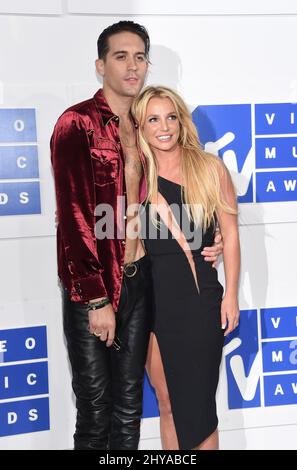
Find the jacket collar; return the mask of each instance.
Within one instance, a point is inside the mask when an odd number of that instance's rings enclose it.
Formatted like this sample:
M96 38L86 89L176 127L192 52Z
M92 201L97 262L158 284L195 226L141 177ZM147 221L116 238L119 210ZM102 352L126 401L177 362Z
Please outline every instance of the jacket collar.
M105 98L103 93L103 89L99 89L94 96L94 98L97 110L101 115L104 126L106 126L110 121L111 120L117 121L119 120L118 116L113 113L108 104Z
M100 114L104 125L105 126L112 120L116 122L117 124L119 121L119 117L113 113L107 102L105 97L103 93L103 89L102 88L98 90L94 96L94 98L97 110ZM135 128L138 128L138 126L131 115L132 120L134 123Z

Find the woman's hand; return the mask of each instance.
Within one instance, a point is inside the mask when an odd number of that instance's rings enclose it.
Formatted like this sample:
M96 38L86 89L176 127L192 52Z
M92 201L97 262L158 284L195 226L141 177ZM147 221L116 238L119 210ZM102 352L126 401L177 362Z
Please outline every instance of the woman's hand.
M228 335L232 331L238 326L239 322L239 309L237 297L226 294L223 299L221 305L221 321L222 329L225 329L228 322L228 327L224 333L224 336Z

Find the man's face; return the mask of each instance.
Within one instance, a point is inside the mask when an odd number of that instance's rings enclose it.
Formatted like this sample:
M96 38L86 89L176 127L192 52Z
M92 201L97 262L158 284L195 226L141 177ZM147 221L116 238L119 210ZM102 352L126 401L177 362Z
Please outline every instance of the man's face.
M109 50L104 61L99 58L96 62L96 67L98 72L103 78L103 83L104 89L112 92L117 95L124 97L133 97L137 96L143 86L148 66L145 54L145 46L143 40L136 34L128 32L123 32L112 35L109 39Z

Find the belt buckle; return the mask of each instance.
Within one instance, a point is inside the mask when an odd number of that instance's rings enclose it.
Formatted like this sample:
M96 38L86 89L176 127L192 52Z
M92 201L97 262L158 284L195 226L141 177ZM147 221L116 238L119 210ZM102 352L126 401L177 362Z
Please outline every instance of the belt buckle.
M131 278L135 276L138 270L138 268L136 264L134 263L129 263L124 266L124 272L127 277ZM128 272L129 268L133 268L132 272Z

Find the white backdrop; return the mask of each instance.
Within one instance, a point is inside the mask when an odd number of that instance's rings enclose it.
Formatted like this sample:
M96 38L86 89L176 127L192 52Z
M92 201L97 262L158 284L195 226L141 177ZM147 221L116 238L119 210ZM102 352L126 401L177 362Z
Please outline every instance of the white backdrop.
M55 229L54 218L55 202L49 155L49 138L57 117L69 105L92 96L100 85L95 74L96 42L100 31L108 25L121 19L134 19L148 28L152 40L151 62L148 83L169 85L180 91L193 111L199 106L269 103L291 103L297 101L297 64L295 59L297 15L296 2L284 1L188 1L186 5L176 0L159 2L129 1L98 2L93 0L45 1L1 1L0 8L0 107L4 109L35 109L39 176L3 177L0 163L0 194L5 184L36 183L40 189L40 213L11 215L2 212L0 195L0 261L0 449L62 449L71 448L75 414L68 361L62 332L60 298L56 274ZM287 358L279 369L269 362L269 350L273 337L288 348L282 352L288 356L288 349L295 350L297 305L296 284L297 191L295 186L288 202L244 203L240 205L240 231L242 251L242 263L240 297L244 331L226 345L226 358L222 362L221 380L218 392L221 449L296 448L297 417L296 362ZM9 394L8 382L4 379L14 366L35 362L48 365L49 392L44 386L34 398L50 400L50 430L26 432L26 423L16 431L11 431L15 423L7 424L7 419L16 420L17 402L22 403L32 396L27 392ZM45 324L47 333L47 352L30 358L20 352L9 356L9 349L15 346L7 339L7 329L19 334L21 329ZM144 418L142 425L141 449L160 448L158 418ZM264 334L270 323L276 325L288 322L288 329L280 330L280 335ZM17 148L21 142L12 139L9 143L1 136L3 124L0 118L0 148L6 146ZM250 325L256 328L255 343L248 342L245 350L245 334ZM282 381L282 391L267 383L280 377ZM293 179L297 167L294 162L288 168ZM272 321L265 309L277 308ZM281 402L267 405L273 395ZM35 145L35 141L23 139L26 146ZM296 126L289 136L297 138ZM239 402L234 378L241 393ZM255 152L254 133L250 149ZM223 271L220 265L219 274L223 281ZM294 311L283 310L288 307L295 307Z

